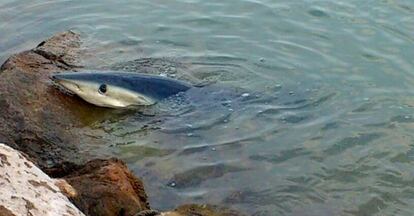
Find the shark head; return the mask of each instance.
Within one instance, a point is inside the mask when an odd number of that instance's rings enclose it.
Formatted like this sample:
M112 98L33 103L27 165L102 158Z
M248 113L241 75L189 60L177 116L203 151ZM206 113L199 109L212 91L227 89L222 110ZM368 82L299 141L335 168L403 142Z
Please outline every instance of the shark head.
M86 101L97 106L113 108L121 108L140 105L151 105L162 99L189 89L190 85L179 81L159 76L147 75L137 73L119 72L97 72L90 71L86 72L75 72L55 73L49 77L58 85L72 93L77 95Z

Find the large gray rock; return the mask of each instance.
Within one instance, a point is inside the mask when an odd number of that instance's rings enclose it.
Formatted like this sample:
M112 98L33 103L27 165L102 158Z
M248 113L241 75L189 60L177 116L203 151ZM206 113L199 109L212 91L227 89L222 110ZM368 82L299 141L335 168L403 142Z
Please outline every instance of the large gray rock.
M85 215L77 209L60 190L58 186L54 185L58 182L52 179L38 168L21 153L5 145L0 143L0 186L1 190L0 203L0 215L10 215L22 216L26 215L39 216L43 216L48 215L52 216L56 215L79 216Z

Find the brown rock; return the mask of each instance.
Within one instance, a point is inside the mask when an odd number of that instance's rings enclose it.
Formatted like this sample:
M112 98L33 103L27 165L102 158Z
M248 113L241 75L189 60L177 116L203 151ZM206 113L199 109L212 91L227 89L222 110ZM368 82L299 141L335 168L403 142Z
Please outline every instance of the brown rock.
M15 216L15 214L8 209L2 205L0 205L0 216Z
M190 204L186 204L188 205L183 205L175 209L174 211L166 212L161 213L162 216L214 216L242 216L246 215L234 210L214 205L210 205Z
M83 155L78 153L80 140L87 141L78 130L81 126L80 120L82 116L76 115L77 113L90 111L90 107L76 97L68 97L57 90L50 84L49 75L53 72L67 70L73 70L80 44L79 35L69 31L57 35L41 43L37 48L11 56L0 68L0 123L0 142L8 143L10 146L27 154L35 161L38 166L44 170L66 161L77 163L83 162Z
M149 205L142 181L137 178L130 172L122 161L113 158L109 160L101 160L97 159L89 162L79 169L64 178L77 192L77 196L73 197L70 197L77 207L87 215L92 215L96 216L105 215L133 215L141 211L150 209Z
M90 155L79 154L81 148L87 143L92 143L85 134L89 130L82 122L85 116L89 116L98 109L76 98L64 95L51 85L49 75L54 72L65 70L76 70L80 40L79 35L69 31L57 35L41 43L34 49L11 56L0 68L0 131L0 142L7 142L12 147L25 153L41 168L53 177L66 177L67 183L63 180L57 181L53 187L57 187L88 215L132 215L142 210L149 209L142 182L131 174L123 162L115 159L107 160L95 160L81 166ZM43 182L27 181L34 187L45 188ZM8 164L7 158L0 155L1 164Z
M64 32L66 33L59 34L40 43L33 51L41 55L47 59L60 63L69 67L75 67L79 62L78 56L80 51L76 48L79 48L81 44L79 35L71 31Z
M57 35L41 43L34 49L11 56L0 68L0 123L0 142L7 142L12 147L25 153L42 169L53 177L67 176L67 180L72 186L61 180L56 183L53 187L57 185L62 192L84 210L87 215L131 215L141 210L149 208L141 181L132 175L123 163L115 159L109 160L97 160L90 162L83 166L79 165L91 156L79 153L81 148L87 143L93 143L83 134L88 133L88 127L83 126L82 120L91 113L96 113L96 108L75 97L64 95L51 85L49 75L54 72L65 70L75 70L77 62L80 43L79 35L69 31ZM27 181L34 187L45 188L43 182ZM1 165L9 163L4 157L0 156Z
M77 192L66 180L62 179L55 179L55 184L66 197L70 198L74 198L78 196L78 194Z

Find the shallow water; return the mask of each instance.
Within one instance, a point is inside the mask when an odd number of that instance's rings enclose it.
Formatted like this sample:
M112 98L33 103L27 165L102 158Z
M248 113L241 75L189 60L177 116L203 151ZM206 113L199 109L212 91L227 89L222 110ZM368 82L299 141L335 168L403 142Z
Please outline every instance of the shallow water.
M413 114L414 76L414 2L409 0L325 1L300 0L294 1L200 1L194 0L166 1L41 1L3 0L0 4L0 63L12 54L32 47L55 32L71 29L83 33L89 57L87 63L90 67L123 69L137 71L150 68L155 63L132 59L152 58L160 60L151 72L210 84L162 102L154 107L132 112L107 111L103 114L85 118L85 127L94 127L105 146L115 155L125 160L136 174L143 177L153 208L164 209L188 202L224 204L254 215L412 215L414 200L414 120Z

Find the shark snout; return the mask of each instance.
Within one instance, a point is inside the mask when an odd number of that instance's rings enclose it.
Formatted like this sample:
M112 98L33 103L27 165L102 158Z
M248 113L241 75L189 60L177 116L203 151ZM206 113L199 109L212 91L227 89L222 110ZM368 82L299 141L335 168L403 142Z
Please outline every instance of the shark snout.
M76 84L77 80L73 79L72 79L69 77L65 76L65 74L54 73L55 74L51 74L49 77L54 83L63 85L66 84L70 83L71 84Z
M70 92L75 93L81 90L81 89L76 80L70 79L70 77L66 77L65 74L53 73L55 74L51 74L49 77L53 82L56 85L60 87L62 87Z
M49 77L52 81L57 82L61 80L60 76L57 74L51 74Z

